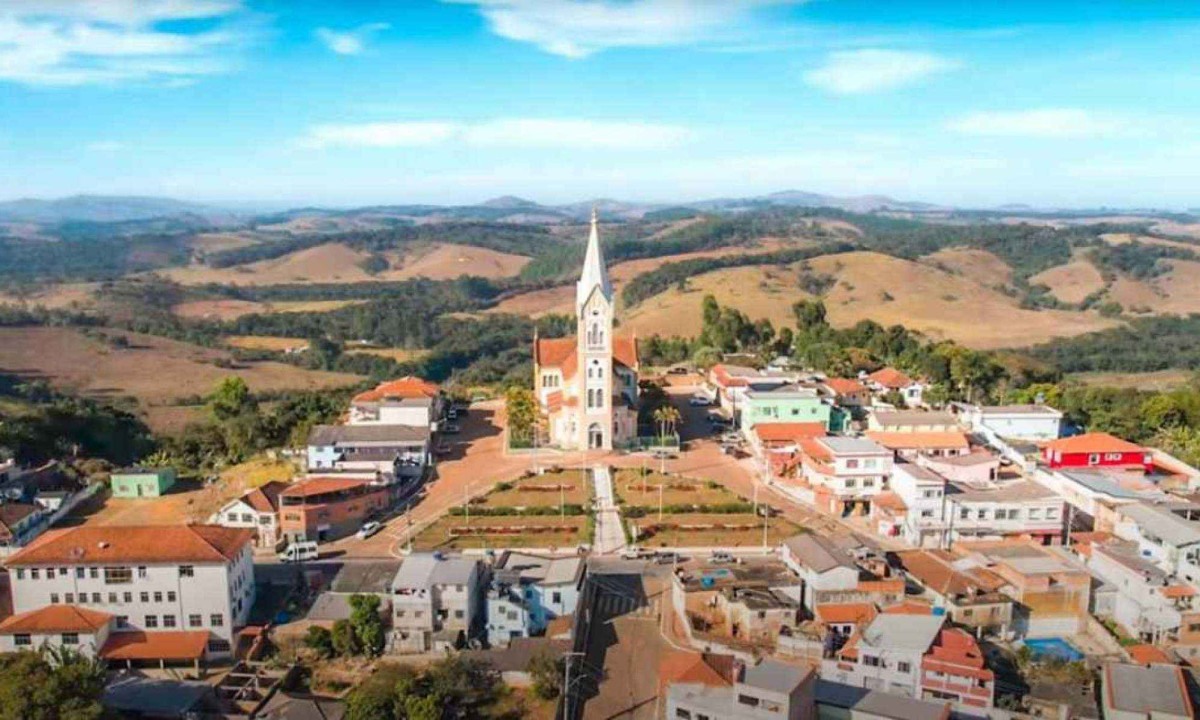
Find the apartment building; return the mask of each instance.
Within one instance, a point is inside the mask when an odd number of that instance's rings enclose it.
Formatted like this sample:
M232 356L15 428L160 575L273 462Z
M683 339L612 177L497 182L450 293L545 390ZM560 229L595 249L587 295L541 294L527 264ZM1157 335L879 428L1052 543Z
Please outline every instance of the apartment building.
M824 511L845 516L870 514L871 499L884 490L893 465L893 453L867 438L831 436L800 441L801 469L804 478L813 488L815 504Z
M875 432L927 432L931 433L958 432L962 430L957 418L951 413L938 411L874 409L868 417L868 430Z
M370 423L361 425L320 425L313 428L307 441L307 468L309 472L333 472L364 475L385 474L404 480L421 478L430 460L430 432L429 427Z
M901 459L914 460L918 457L954 457L970 453L970 446L966 434L960 431L868 431L865 436L895 453Z
M393 614L392 623L393 630L392 645L396 651L417 653L460 647L469 639L477 635L482 625L484 568L480 560L435 553L412 553L404 559L391 584Z
M936 473L917 464L898 462L893 466L889 487L899 501L899 506L890 513L890 522L880 529L883 535L899 535L914 547L940 547L944 542L948 525L945 495L946 480Z
M828 429L831 413L831 405L824 401L817 389L792 385L781 385L762 388L752 387L745 392L740 417L740 429L748 436L757 423L774 423L789 422L820 423Z
M574 613L586 574L586 566L582 557L577 555L552 557L514 551L505 551L493 566L490 583L485 600L486 608L486 628L489 644L494 647L506 645L514 638L537 635L545 630L550 620Z
M1015 478L975 483L951 482L946 483L947 532L951 540L964 539L1000 539L1012 537L1030 537L1047 544L1061 543L1065 530L1066 514L1063 500L1052 491L1037 483L1023 478Z
M1042 466L1033 473L1033 479L1048 488L1063 499L1072 509L1075 527L1087 527L1097 531L1111 532L1120 520L1118 508L1145 500L1149 501L1165 498L1165 494L1152 482L1141 474L1095 468L1077 469L1068 468L1050 469Z
M949 701L972 707L991 708L994 700L994 675L985 666L982 652L972 636L961 630L945 628L945 616L890 614L878 615L864 630L850 638L834 657L822 661L821 676L825 679L848 685L887 692L918 699Z
M360 528L364 521L389 507L390 486L360 478L313 476L291 484L278 494L280 535L290 542L307 540L323 542L352 534Z
M252 552L252 531L208 525L177 526L85 526L49 532L5 561L10 573L14 614L25 614L51 606L68 606L112 615L112 637L105 641L111 643L155 645L155 633L167 633L184 644L198 645L206 657L229 655L236 632L245 623L255 598ZM126 658L136 653L126 649Z

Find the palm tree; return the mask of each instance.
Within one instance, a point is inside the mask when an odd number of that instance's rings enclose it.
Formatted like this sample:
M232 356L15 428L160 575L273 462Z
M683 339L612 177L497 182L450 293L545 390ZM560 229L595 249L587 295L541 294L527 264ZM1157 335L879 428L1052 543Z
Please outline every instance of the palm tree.
M680 413L673 405L663 405L656 409L653 414L654 419L658 423L660 432L660 442L665 441L667 434L674 434L675 425L680 421Z

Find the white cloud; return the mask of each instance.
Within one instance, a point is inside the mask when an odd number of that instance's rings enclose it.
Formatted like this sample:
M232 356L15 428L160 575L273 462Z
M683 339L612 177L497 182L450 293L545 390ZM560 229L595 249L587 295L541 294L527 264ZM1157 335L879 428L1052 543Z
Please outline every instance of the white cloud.
M570 58L582 58L606 49L621 47L664 47L736 39L753 24L753 11L767 6L801 4L807 0L442 0L446 2L475 6L496 35L515 41L530 43L547 52Z
M984 136L1064 138L1076 138L1109 135L1119 132L1127 127L1127 122L1116 118L1099 116L1087 110L1068 108L1049 108L1015 111L975 112L951 120L945 125L949 129L962 134Z
M243 14L240 0L23 0L0 5L0 80L35 85L76 85L134 80L174 81L191 79L226 69L229 50L245 40L245 32L231 23Z
M694 137L693 131L683 126L635 121L609 121L578 119L523 118L503 118L477 122L437 121L411 121L347 124L326 124L314 126L298 143L303 147L315 148L336 147L368 147L383 148L427 146L451 142L474 147L494 147L636 149L651 149L678 145Z
M334 53L342 55L356 55L362 53L370 36L377 32L388 29L390 25L386 23L372 23L350 30L338 31L323 27L316 29L314 34L318 40Z
M804 78L807 83L822 90L838 94L860 94L892 89L910 85L928 76L954 69L960 65L957 61L927 52L874 49L873 48L831 52L823 65L805 73Z

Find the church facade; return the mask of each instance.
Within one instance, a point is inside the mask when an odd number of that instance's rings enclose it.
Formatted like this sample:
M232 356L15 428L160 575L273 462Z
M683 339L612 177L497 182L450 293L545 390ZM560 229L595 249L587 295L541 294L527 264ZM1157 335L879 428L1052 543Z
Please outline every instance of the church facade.
M605 450L623 446L636 439L639 362L635 337L614 335L614 294L600 246L596 214L594 210L583 268L576 289L575 309L577 328L575 338L535 339L533 348L535 394L545 421L550 444L568 450L600 449Z

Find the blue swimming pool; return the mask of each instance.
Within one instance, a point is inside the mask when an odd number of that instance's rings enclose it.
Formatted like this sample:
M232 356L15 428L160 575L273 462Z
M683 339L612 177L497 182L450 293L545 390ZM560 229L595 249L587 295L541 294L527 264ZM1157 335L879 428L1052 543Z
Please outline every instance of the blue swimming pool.
M1057 658L1065 661L1072 662L1085 659L1085 655L1063 638L1052 637L1052 638L1029 639L1023 643L1030 648L1035 658Z

